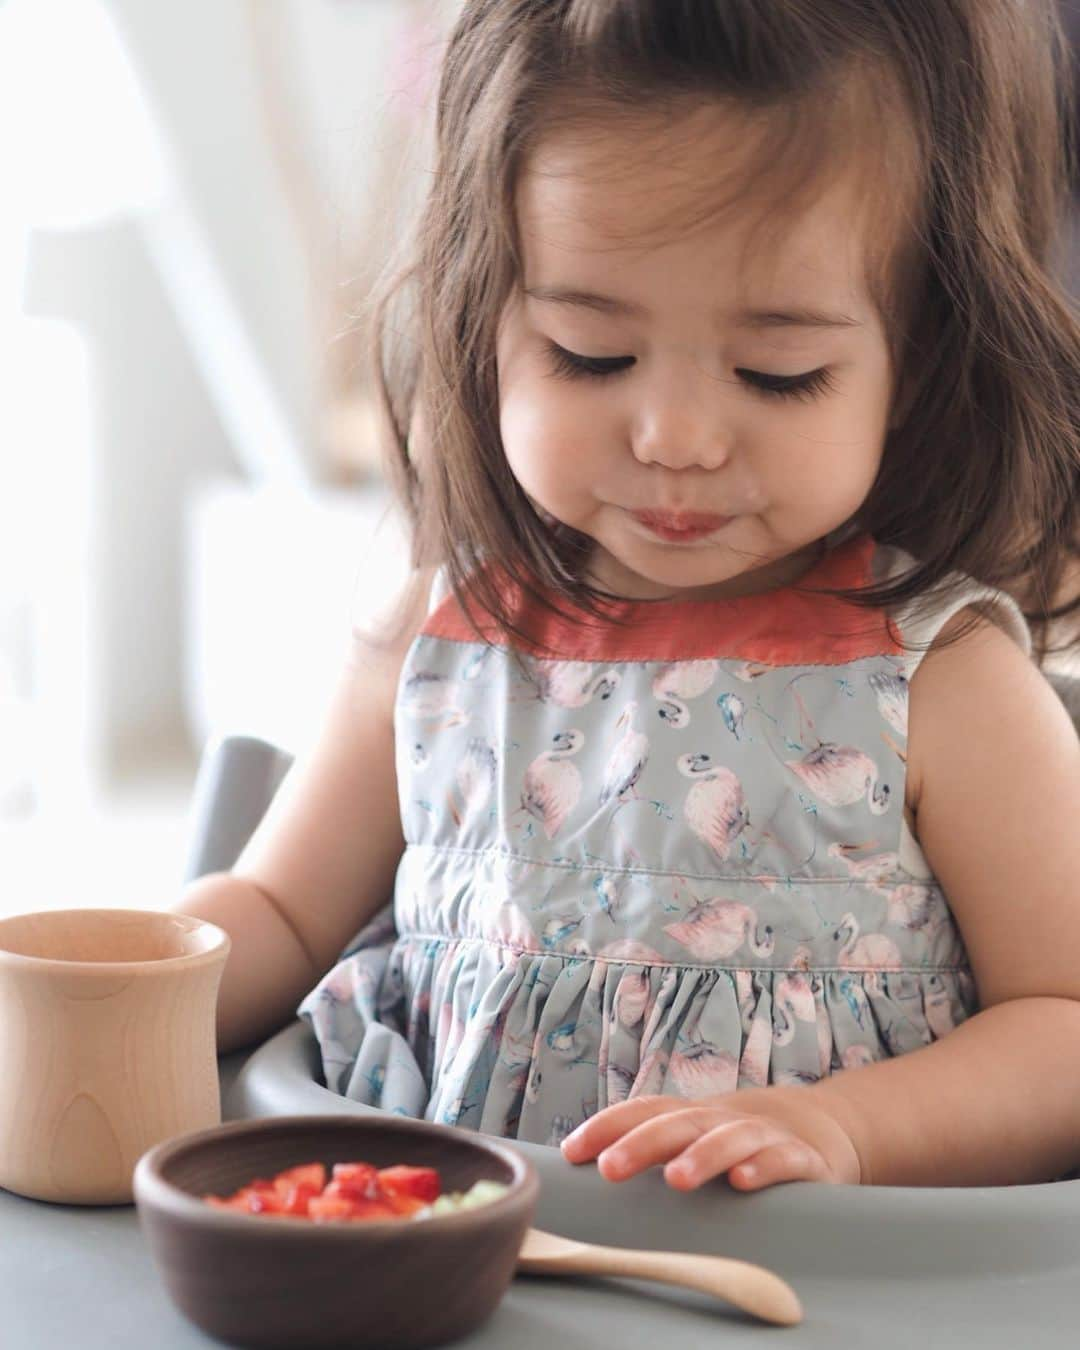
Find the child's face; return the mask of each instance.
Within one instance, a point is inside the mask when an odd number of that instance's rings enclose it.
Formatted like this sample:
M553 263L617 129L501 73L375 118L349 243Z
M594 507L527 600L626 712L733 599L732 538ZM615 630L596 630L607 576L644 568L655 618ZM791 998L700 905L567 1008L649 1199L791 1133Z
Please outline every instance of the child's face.
M513 295L501 319L497 346L501 437L511 469L536 506L596 541L591 576L621 594L644 598L673 593L724 598L794 581L817 558L822 537L847 520L863 502L876 476L889 421L893 382L888 341L866 286L852 189L834 186L750 257L743 247L759 238L760 216L733 209L692 230L671 228L670 212L702 200L701 187L737 163L746 132L730 113L708 104L673 130L660 123L649 137L608 128L550 139L533 154L519 185L517 208L524 259L524 291ZM811 310L838 320L836 327L777 321L767 317ZM623 307L544 299L542 290L593 294ZM800 394L764 391L794 376L811 386ZM600 373L555 373L580 364L583 357Z

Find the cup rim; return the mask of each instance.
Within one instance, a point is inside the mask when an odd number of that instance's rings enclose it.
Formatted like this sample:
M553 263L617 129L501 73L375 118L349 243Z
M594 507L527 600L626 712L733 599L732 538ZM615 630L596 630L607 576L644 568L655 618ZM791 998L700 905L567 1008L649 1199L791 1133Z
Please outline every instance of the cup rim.
M86 906L31 911L3 916L0 920L0 965L16 965L28 968L62 968L65 974L90 978L110 975L133 974L173 969L182 965L187 968L215 964L226 959L231 948L231 940L227 931L216 924L200 917L170 910L136 909L125 907ZM203 950L150 960L110 961L92 961L30 955L10 950L3 946L5 927L10 923L46 915L89 914L100 915L123 915L144 918L148 915L166 917L177 922L190 933L200 928L211 930L211 945Z
M301 1227L295 1216L253 1215L217 1208L165 1178L164 1165L177 1153L199 1145L208 1138L257 1133L275 1128L309 1127L345 1130L364 1119L373 1130L389 1122L337 1115L310 1116L305 1114L230 1121L162 1141L138 1158L132 1177L136 1206L153 1205L179 1219L197 1220L230 1230L270 1236L284 1232L303 1232L324 1241L344 1241L372 1231L384 1239L390 1234L416 1231L399 1219L369 1219L358 1225L346 1222L309 1223ZM505 1195L476 1208L429 1216L421 1224L466 1231L480 1222L526 1204L534 1205L539 1192L539 1176L530 1160L500 1140L485 1137L465 1142L508 1163L514 1175ZM394 1117L391 1124L404 1130L430 1136L452 1128L410 1118Z

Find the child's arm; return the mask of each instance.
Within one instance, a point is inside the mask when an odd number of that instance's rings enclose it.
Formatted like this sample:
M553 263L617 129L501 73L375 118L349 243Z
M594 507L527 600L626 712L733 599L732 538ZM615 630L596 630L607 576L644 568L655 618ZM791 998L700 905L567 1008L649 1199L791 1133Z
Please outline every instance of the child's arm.
M262 821L230 872L211 874L189 885L171 909L210 920L227 930L233 943L220 986L217 1017L218 1049L222 1053L259 1041L282 1025L360 927L389 899L397 864L403 849L394 761L393 708L398 677L406 651L424 616L431 579L430 573L416 573L394 612L402 626L382 647L356 633L320 733L311 748L294 762Z
M936 1042L897 1057L840 1072L809 1086L754 1088L694 1101L644 1096L605 1108L564 1141L563 1154L574 1163L597 1157L603 1175L617 1181L660 1162L671 1185L687 1190L725 1172L739 1189L757 1189L783 1181L806 1180L918 1186L1005 1185L1047 1181L1080 1164L1080 748L1074 727L1048 682L1009 638L984 620L967 639L929 651L912 678L907 766L916 790L918 839L957 919L975 976L981 1010Z
M818 1105L837 1110L852 1129L870 1181L880 1184L921 1185L1019 1184L1048 1180L1080 1162L1080 745L1072 722L1048 682L997 627L983 620L969 638L927 654L911 682L909 742L918 793L916 824L920 844L955 914L975 975L981 1011L937 1042L902 1057L840 1073L812 1088Z

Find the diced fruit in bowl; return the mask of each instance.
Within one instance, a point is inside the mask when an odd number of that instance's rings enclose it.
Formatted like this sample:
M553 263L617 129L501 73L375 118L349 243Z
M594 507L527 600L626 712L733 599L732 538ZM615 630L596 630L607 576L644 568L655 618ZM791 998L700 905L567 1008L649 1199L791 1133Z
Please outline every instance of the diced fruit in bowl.
M140 1225L156 1268L178 1309L217 1341L258 1350L422 1350L458 1340L491 1315L514 1275L522 1242L536 1207L539 1181L532 1166L512 1144L458 1128L367 1112L360 1114L284 1116L231 1122L164 1141L140 1157L133 1180ZM474 1187L489 1181L505 1188L495 1200L477 1205Z
M442 1194L440 1175L435 1168L398 1164L380 1169L366 1162L340 1162L333 1164L329 1182L324 1164L315 1162L286 1168L270 1179L256 1178L225 1198L210 1194L203 1197L210 1206L250 1214L308 1218L316 1222L396 1219L406 1217L427 1217L473 1208L499 1198L508 1191L503 1183L479 1180L465 1193Z

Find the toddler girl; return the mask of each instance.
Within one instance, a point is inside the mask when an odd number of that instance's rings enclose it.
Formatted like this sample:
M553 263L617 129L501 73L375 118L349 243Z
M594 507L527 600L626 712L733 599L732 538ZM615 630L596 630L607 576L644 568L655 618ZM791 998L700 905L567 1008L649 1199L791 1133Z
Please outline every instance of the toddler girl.
M376 312L378 364L415 557L409 584L379 631L358 631L321 738L297 763L234 869L193 884L176 907L223 924L234 940L218 1009L223 1050L266 1036L297 1008L316 1033L329 1088L384 1109L555 1146L616 1181L654 1164L685 1190L721 1174L744 1190L790 1180L923 1185L1004 1184L1052 1179L1080 1160L1080 751L1070 720L1037 665L1076 609L1078 349L1076 320L1048 270L1064 175L1060 53L1051 0L469 0L449 41L438 101L437 158L413 264Z

